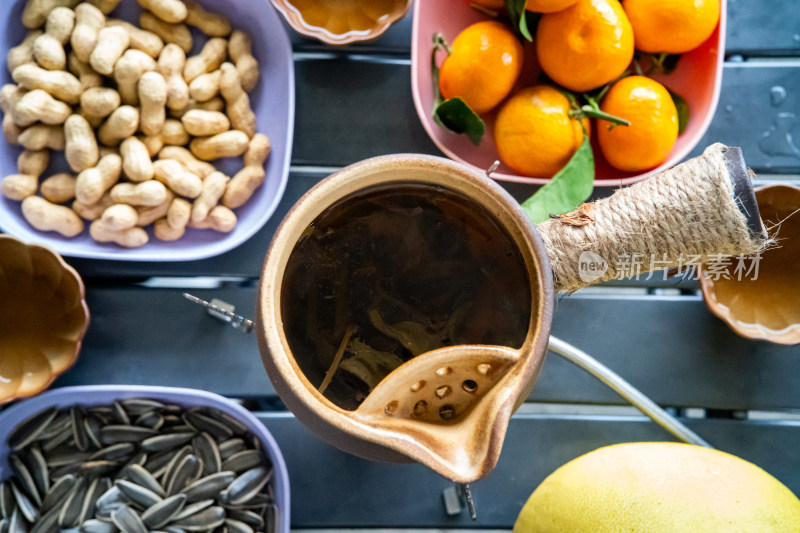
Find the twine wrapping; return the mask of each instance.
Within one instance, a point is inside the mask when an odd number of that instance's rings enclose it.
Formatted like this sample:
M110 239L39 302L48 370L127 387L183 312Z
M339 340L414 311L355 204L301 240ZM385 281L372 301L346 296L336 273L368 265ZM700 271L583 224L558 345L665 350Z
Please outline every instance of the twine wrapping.
M687 266L688 257L695 264L707 262L711 256L756 255L767 243L766 231L756 234L748 228L748 221L737 204L732 183L723 156L728 147L718 143L707 147L703 154L640 183L619 190L609 197L590 204L583 204L577 210L540 223L537 227L545 244L554 273L556 289L571 292L598 282L659 270ZM652 268L651 258L657 258L657 268ZM648 259L637 263L636 257Z

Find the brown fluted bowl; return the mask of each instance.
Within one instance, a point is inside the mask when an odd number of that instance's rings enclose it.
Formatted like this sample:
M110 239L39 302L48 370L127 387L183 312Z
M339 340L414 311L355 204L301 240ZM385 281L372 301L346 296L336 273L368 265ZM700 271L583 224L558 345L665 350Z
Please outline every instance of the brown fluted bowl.
M800 343L800 277L795 273L800 256L800 213L795 213L800 207L800 188L788 185L777 184L760 187L755 191L757 203L764 223L777 243L761 255L756 264L749 257L743 261L733 257L724 270L711 271L707 265L701 273L700 280L704 298L710 310L725 321L736 333L748 338L790 345Z
M392 24L404 16L410 8L411 0L271 0L274 6L297 32L331 45L342 45L354 42L374 39L383 33Z
M60 255L43 246L25 243L9 235L0 235L0 403L39 393L75 362L89 322L89 313L85 298L84 284L78 273L63 260Z

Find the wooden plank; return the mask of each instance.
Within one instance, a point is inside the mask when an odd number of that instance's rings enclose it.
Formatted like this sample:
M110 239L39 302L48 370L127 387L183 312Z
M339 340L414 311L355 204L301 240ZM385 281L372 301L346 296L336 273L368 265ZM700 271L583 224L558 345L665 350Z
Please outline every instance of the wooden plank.
M790 55L795 56L800 55L800 12L797 8L796 0L728 0L728 26L726 34L726 53L753 56Z
M340 166L381 154L400 152L414 152L441 155L422 128L411 97L409 65L378 63L365 70L362 63L336 58L332 59L314 59L297 63L297 131L305 133L295 137L293 156L296 164L318 164ZM709 144L719 142L742 147L749 165L758 172L800 172L800 148L797 144L797 125L800 96L792 88L800 86L800 71L792 63L746 62L725 64L719 105L708 131L698 144L692 155L697 155ZM517 199L524 199L535 191L535 187L515 184L503 184ZM341 91L349 83L353 89ZM320 105L328 107L320 113Z
M495 470L486 478L471 485L479 520L472 522L465 511L456 516L445 516L441 493L451 483L420 464L388 464L366 461L335 449L321 441L290 415L260 413L259 417L276 439L287 463L292 497L291 528L391 528L510 528L525 501L543 479L561 465L578 456L602 446L624 442L674 440L659 427L649 421L635 417L548 417L516 414L511 421L501 457ZM797 494L800 490L800 458L789 444L800 438L800 426L794 423L763 424L744 421L709 419L705 420L686 420L687 424L718 448L755 463L778 478Z
M275 394L261 362L255 335L243 333L209 316L201 306L191 303L182 297L182 290L90 287L86 293L91 315L90 324L78 360L75 365L56 381L56 386L88 384L147 384L196 388L234 397L270 396ZM191 289L186 291L208 300L216 297L235 305L236 312L254 317L255 290L222 289L214 291Z
M796 63L790 62L753 62L725 63L720 99L716 114L707 132L691 155L698 155L704 147L714 142L722 142L729 145L742 147L747 164L757 172L780 173L797 173L800 166L800 145L797 140L800 136L799 118L800 114L800 96L795 88L800 87L800 69Z
M800 375L800 347L781 346L742 339L708 311L699 297L672 297L582 296L578 294L558 299L552 333L597 358L661 405L677 407L700 407L728 410L800 408L800 391L787 376ZM89 285L87 293L92 320L77 364L57 381L57 385L140 383L198 388L236 397L257 398L275 395L262 365L254 333L247 336L209 317L201 307L189 303L181 295L184 289L162 289ZM625 404L619 396L583 371L550 353L530 398L534 401L564 403ZM234 304L238 312L253 318L256 299L255 286L212 289L192 289L188 291L208 300L216 297Z

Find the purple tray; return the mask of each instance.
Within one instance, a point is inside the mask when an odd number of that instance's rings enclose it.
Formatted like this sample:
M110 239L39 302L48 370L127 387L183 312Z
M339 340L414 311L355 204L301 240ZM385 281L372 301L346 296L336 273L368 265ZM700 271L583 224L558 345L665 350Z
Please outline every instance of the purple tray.
M63 407L76 404L89 405L109 403L115 400L136 397L144 397L178 404L186 407L195 406L203 406L216 408L233 416L245 424L248 428L261 442L274 467L272 482L274 486L274 495L279 514L277 532L282 533L289 533L290 496L288 475L283 457L275 441L267 429L250 412L239 405L221 396L203 391L190 389L148 386L82 386L53 389L38 396L20 402L0 413L0 481L10 476L10 469L7 459L9 452L7 441L9 435L15 427L35 414L52 406Z
M229 235L207 230L188 229L183 239L172 242L162 242L154 238L150 229L150 242L141 248L126 249L113 244L94 242L88 234L88 224L82 234L72 239L65 238L54 232L40 232L30 227L21 214L20 203L0 196L0 230L26 241L43 244L66 256L113 260L142 261L181 261L201 259L221 254L243 243L260 229L274 212L283 194L288 179L294 123L294 74L291 44L278 14L268 0L199 0L207 9L223 11L229 18L233 27L247 31L253 39L253 54L261 64L261 77L250 98L258 119L258 131L267 135L271 142L271 154L266 167L266 181L246 204L235 210L239 220L236 228ZM21 25L21 12L27 0L1 0L0 5L0 56L2 63L0 82L8 83L13 81L4 64L8 50L23 40L27 30ZM0 137L0 178L17 172L16 161L22 147L9 145ZM110 16L136 22L141 9L135 0L124 0ZM61 152L53 154L50 166L43 176L70 171ZM241 158L230 160L219 160L212 162L229 176L241 167ZM195 48L199 49L205 40L195 38Z

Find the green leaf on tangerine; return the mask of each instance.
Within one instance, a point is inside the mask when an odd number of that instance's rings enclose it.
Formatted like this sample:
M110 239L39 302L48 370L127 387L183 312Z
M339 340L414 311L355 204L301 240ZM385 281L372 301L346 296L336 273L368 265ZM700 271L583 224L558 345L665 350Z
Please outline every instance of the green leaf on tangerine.
M594 173L594 159L588 136L584 134L584 139L581 145L568 162L552 179L521 205L523 209L532 221L537 224L549 218L551 214L562 214L572 211L589 198L593 189Z
M455 97L444 101L437 105L434 111L433 116L435 121L442 126L458 134L466 134L473 144L478 145L481 140L485 130L485 123L461 98Z
M688 123L690 115L688 104L685 99L673 91L669 90L669 92L677 109L679 129L679 134L684 131Z

